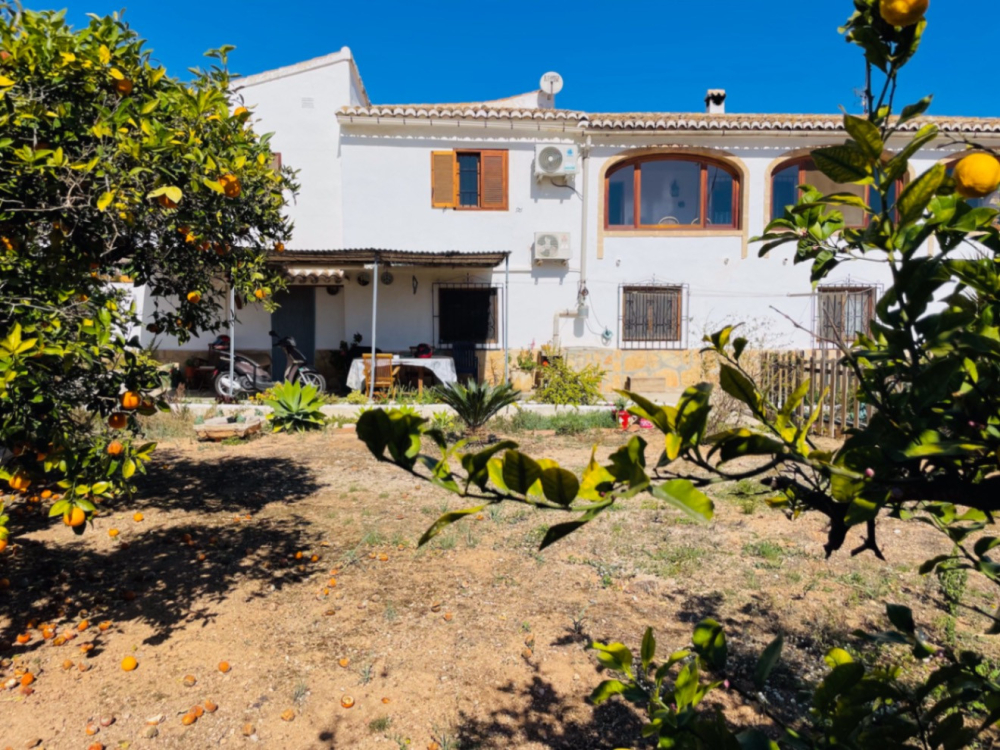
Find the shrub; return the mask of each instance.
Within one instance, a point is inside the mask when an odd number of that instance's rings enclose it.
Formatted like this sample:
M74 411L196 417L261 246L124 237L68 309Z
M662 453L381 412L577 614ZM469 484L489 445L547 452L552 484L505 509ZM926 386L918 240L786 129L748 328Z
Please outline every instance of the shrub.
M275 431L303 431L322 428L327 421L321 409L325 400L314 386L286 382L274 386L271 390L271 397L264 402L274 410L269 417Z
M604 410L591 412L569 411L551 415L545 415L526 410L518 410L513 417L499 417L495 420L496 430L509 433L518 433L526 431L553 430L560 435L579 435L594 429L604 429L617 427L617 423L609 410Z
M366 405L368 402L368 395L359 390L353 390L346 396L346 402L350 405Z
M507 383L494 386L490 384L474 382L467 386L457 383L435 389L435 395L440 402L452 407L458 418L465 424L467 429L474 432L481 428L500 411L518 400L519 394Z
M549 364L541 369L542 374L541 383L534 396L534 401L556 405L590 405L604 400L599 388L606 373L595 365L588 365L576 371L562 357L553 357Z

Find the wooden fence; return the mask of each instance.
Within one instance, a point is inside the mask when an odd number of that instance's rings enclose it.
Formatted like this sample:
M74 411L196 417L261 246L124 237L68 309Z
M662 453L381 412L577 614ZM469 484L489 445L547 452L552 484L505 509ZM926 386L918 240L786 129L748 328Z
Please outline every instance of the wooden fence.
M873 412L873 406L859 398L857 377L851 369L840 364L841 354L836 350L766 352L761 354L760 384L764 395L771 403L780 407L802 382L809 378L809 387L806 395L796 412L800 419L808 419L814 410L819 412L811 430L811 434L835 438L842 437L845 430L866 426Z

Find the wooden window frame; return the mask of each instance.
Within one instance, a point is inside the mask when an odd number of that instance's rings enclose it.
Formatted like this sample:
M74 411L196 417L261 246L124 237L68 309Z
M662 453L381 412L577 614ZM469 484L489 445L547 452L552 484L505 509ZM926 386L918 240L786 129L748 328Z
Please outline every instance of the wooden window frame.
M509 211L509 149L454 149L454 150L431 151L431 208L447 208L458 211ZM502 156L502 184L503 200L501 205L483 205L484 195L484 173L483 164L484 158L493 155ZM459 156L473 154L479 157L477 184L477 205L460 205L460 191ZM441 200L439 196L434 196L435 174L435 157L451 154L452 160L452 195L450 200Z
M799 186L806 184L805 173L809 171L808 166L812 165L812 171L818 171L811 156L800 156L780 163L770 171L770 206L768 206L768 223L774 220L775 207L774 202L774 182L778 174L792 167L798 167L797 191ZM867 228L871 218L868 213L864 213L864 220L861 226L845 225L845 228L859 230ZM905 177L896 180L896 195L897 201L906 183ZM865 203L871 205L870 195L874 185L864 185L865 193L863 199ZM839 208L837 205L830 208ZM847 185L852 183L843 183Z
M825 328L823 306L825 297L840 295L864 294L868 294L868 303L866 309L866 330L860 331L865 335L871 335L871 322L875 315L875 308L881 295L881 287L876 284L845 282L841 283L819 286L816 290L816 305L814 329L814 336L821 347L833 347L838 344L827 339L823 333ZM848 332L844 329L841 333L844 343L853 344L856 340L858 331Z
M680 284L624 284L620 287L621 321L620 335L623 348L635 350L640 349L652 349L671 348L680 346L684 338L684 311L686 287ZM674 315L675 327L672 335L664 338L656 338L632 337L628 336L627 305L629 294L647 294L667 291L675 296L674 303Z
M618 232L640 231L644 232L655 231L671 232L680 231L712 232L717 231L742 231L741 191L742 187L742 179L739 170L723 161L697 155L673 154L658 154L637 157L620 162L606 172L604 183L604 230ZM700 166L699 224L641 224L641 169L642 163L672 161L694 163ZM728 225L708 224L707 214L709 200L708 191L708 167L716 167L729 174L733 181L732 200L733 223ZM610 179L615 173L634 166L633 183L633 224L610 224Z

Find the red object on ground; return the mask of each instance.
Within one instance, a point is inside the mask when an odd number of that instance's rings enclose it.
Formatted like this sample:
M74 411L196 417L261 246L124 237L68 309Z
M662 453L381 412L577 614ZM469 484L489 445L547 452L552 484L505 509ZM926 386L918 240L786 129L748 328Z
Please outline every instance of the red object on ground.
M626 410L619 410L617 413L618 421L622 429L625 430L629 427L631 419L630 413Z

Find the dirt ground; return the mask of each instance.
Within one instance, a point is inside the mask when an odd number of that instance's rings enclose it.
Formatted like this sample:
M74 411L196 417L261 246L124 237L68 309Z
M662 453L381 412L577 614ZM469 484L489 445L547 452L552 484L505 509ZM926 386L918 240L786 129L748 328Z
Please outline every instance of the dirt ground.
M733 657L729 679L747 687L757 654L779 631L786 636L785 660L808 678L823 674L822 655L829 646L851 643L851 629L884 627L883 600L908 603L931 634L989 650L982 621L961 617L954 628L944 615L937 581L915 571L924 558L949 551L941 536L921 525L887 521L880 537L888 562L842 552L825 561L822 518L784 519L747 486L719 488L714 523L697 525L647 495L632 500L540 554L536 546L554 517L508 504L460 522L422 549L415 542L441 512L462 507L462 501L374 460L352 434L334 431L306 436L272 435L244 445L199 444L187 439L162 442L135 506L102 515L81 538L33 513L12 520L21 533L0 560L0 646L0 747L85 748L96 740L108 748L205 748L217 745L277 748L461 748L639 748L637 716L617 699L596 709L584 700L602 678L588 642L619 640L636 649L647 624L654 626L662 653L688 645L693 624L709 615L726 625ZM598 433L583 437L517 436L529 453L581 470L595 441L602 457L623 442L621 435ZM782 664L761 699L795 713L802 709L790 671ZM716 700L735 722L767 725L757 708L729 690ZM31 695L1 686L26 668L36 676ZM208 700L219 708L185 727L181 716ZM969 599L984 608L997 603L970 583ZM104 717L115 721L90 737L84 728ZM131 655L139 667L127 673L119 665ZM41 626L51 625L56 638L42 638ZM56 646L67 630L76 637Z

